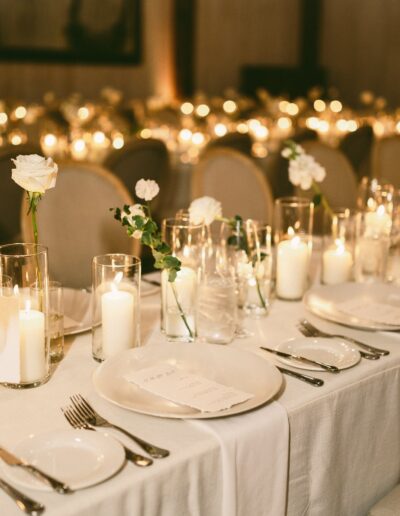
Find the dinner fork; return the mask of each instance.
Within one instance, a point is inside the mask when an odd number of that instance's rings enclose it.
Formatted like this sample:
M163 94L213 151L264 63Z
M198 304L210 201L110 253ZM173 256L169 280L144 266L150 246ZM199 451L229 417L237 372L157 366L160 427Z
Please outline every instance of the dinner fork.
M300 322L298 326L299 331L306 337L323 337L326 335L321 335L318 331L314 331L310 328L304 325ZM369 360L378 360L381 356L375 353L368 353L361 350L358 350L361 356L362 357ZM333 337L333 335L330 336Z
M73 405L84 420L89 424L96 427L104 427L113 428L120 431L129 437L153 458L164 458L168 456L170 452L167 450L156 446L145 441L137 436L118 426L110 422L96 412L92 407L85 399L82 395L78 394L70 397Z
M96 429L83 420L77 413L75 409L69 406L69 407L60 408L68 422L73 428L78 429L83 429L87 430L96 431ZM134 452L125 446L121 443L124 449L125 453L126 459L132 462L136 465L141 467L145 467L150 466L153 462L151 458L145 457Z
M304 319L299 323L303 326L307 328L314 333L314 336L318 336L328 338L340 338L348 341L361 347L367 351L371 352L371 353L383 356L389 355L391 353L387 350L379 348L369 345L351 337L343 335L337 334L333 334L324 332L318 329L313 325L306 319Z

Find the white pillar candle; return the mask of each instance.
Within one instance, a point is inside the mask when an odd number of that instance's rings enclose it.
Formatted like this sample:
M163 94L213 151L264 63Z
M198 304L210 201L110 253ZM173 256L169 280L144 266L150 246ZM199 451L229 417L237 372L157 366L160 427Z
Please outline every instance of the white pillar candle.
M365 215L365 232L366 236L379 235L389 235L391 230L391 226L392 220L390 215L385 211L385 207L381 204L375 212L367 212Z
M22 383L32 383L41 380L46 376L47 372L45 345L45 318L43 312L30 309L30 302L27 300L25 309L19 311L19 327L20 349L20 378Z
M113 290L102 294L101 299L102 333L102 340L103 358L106 359L122 350L130 349L135 346L135 295L133 291L129 292L125 290L118 290L115 284L112 284Z
M188 330L184 322L177 304L173 289L174 288L181 308L186 316L186 320L192 332L194 331L194 311L197 282L197 274L191 267L182 267L178 273L173 284L167 281L167 289L165 319L164 323L167 336L177 336L188 335Z
M309 257L309 250L307 244L301 241L299 237L296 236L288 240L284 240L279 243L277 249L277 267L276 288L277 296L283 299L293 300L300 299L304 294L307 284Z
M337 284L349 281L351 277L351 273L353 262L351 253L345 247L342 243L337 243L334 247L327 249L323 254L323 269L322 280L324 284L331 285Z

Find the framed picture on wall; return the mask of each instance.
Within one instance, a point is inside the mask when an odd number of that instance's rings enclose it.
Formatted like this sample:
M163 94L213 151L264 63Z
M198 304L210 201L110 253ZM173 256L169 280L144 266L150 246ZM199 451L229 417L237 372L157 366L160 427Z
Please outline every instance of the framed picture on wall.
M18 61L59 62L105 64L136 64L140 62L141 54L141 0L0 0L0 60Z

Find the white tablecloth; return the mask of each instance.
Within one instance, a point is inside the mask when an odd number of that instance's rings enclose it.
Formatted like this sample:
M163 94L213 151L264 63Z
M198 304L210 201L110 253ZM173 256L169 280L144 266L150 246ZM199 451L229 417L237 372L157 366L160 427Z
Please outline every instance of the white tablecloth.
M364 360L358 365L337 375L317 373L326 382L324 387L316 388L291 378L285 378L286 388L277 401L288 413L290 428L289 476L286 482L281 481L277 493L287 490L287 512L290 516L311 515L336 516L364 516L372 505L400 480L400 337L345 330L371 343L390 349L391 355L375 362ZM91 336L86 334L68 340L65 359L60 363L50 381L40 388L22 391L0 388L1 423L0 428L0 443L11 448L30 433L68 428L59 408L66 404L71 393L80 392L88 397L103 414L128 429L171 450L171 457L157 461L151 468L141 469L130 464L118 475L102 484L69 496L25 490L29 494L45 504L49 516L185 516L190 515L221 516L223 500L223 456L217 437L199 425L184 421L160 419L125 411L102 400L94 391L90 377L97 366L91 356ZM234 341L232 345L258 353L265 359L272 360L268 354L257 350L260 344L272 345L298 333L296 323L305 313L301 303L285 303L276 301L268 318L245 322L256 332L253 338ZM154 297L143 300L143 343L163 338L158 332L158 298ZM13 516L20 513L7 496L0 492L0 515ZM268 507L239 511L246 516L266 516L275 502L272 498ZM268 480L255 475L241 481L254 484L258 490L267 487ZM246 426L252 414L240 416ZM317 321L322 328L331 329L331 324Z

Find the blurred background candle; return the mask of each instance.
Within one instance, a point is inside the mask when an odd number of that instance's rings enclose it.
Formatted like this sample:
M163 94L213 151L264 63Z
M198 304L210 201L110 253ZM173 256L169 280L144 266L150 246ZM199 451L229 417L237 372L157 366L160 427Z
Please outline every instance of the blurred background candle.
M300 299L304 294L307 284L309 257L308 245L304 242L303 243L298 235L283 241L278 244L277 255L276 293L279 298L284 299L293 300Z
M323 259L322 280L324 284L332 285L350 281L353 262L351 251L347 250L343 242L336 240L335 245L323 252Z
M25 309L19 311L20 354L20 372L21 382L28 383L33 383L43 378L46 374L46 370L47 366L46 362L45 339L45 315L40 311L31 309L31 304L29 300L25 300Z
M301 299L307 287L309 267L312 245L313 203L306 198L296 197L283 197L275 200L275 233L276 255L276 293L279 298L289 300L297 300Z
M375 212L366 212L365 217L366 233L370 236L375 234L378 235L380 234L389 235L391 230L392 218L390 214L386 212L385 207L386 206L380 205Z

